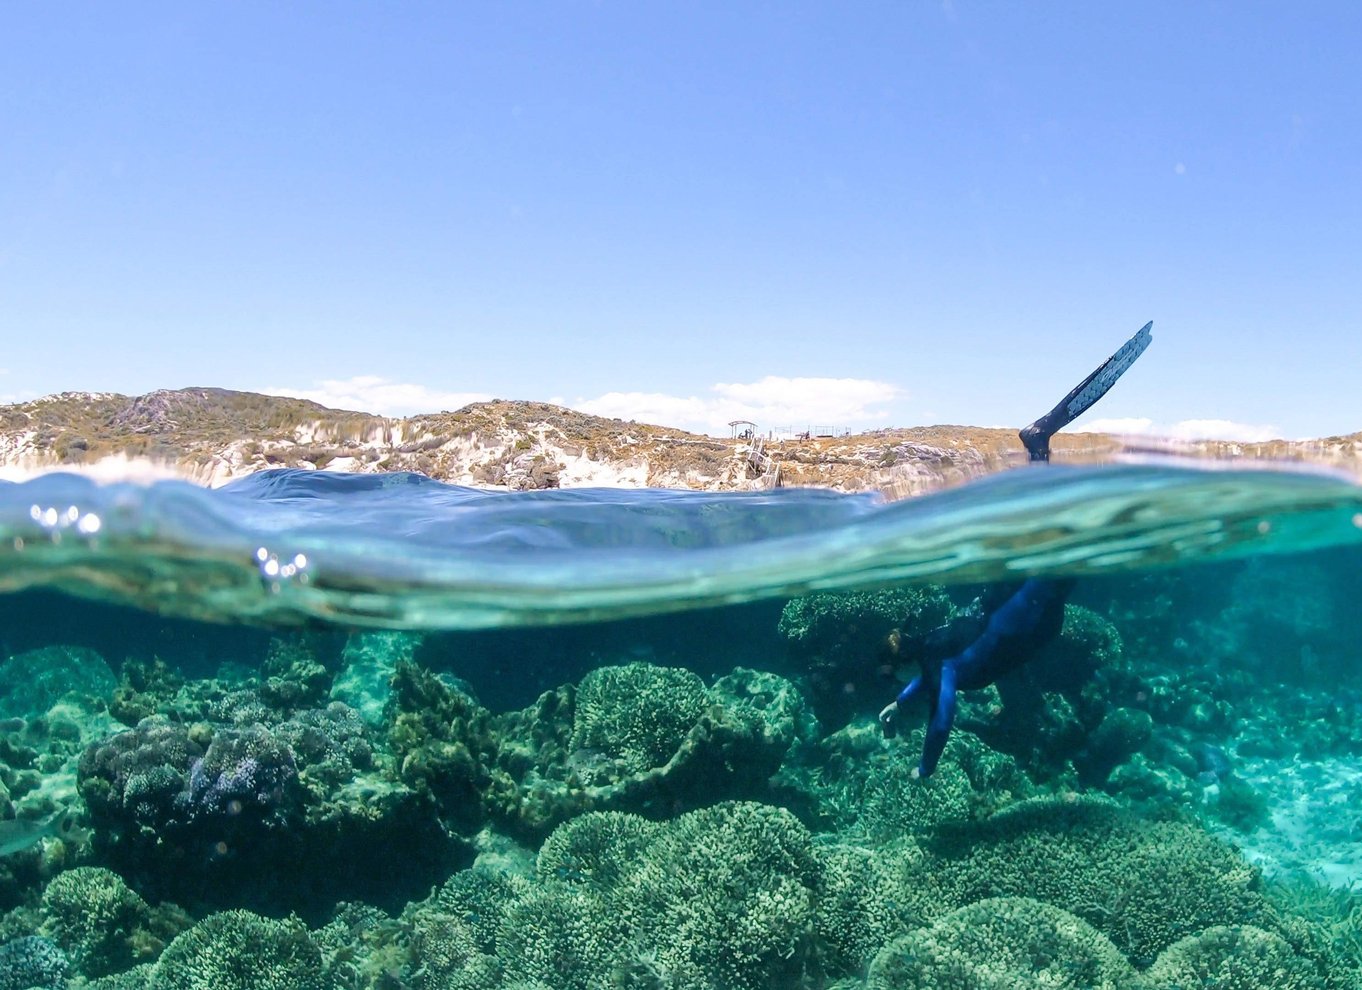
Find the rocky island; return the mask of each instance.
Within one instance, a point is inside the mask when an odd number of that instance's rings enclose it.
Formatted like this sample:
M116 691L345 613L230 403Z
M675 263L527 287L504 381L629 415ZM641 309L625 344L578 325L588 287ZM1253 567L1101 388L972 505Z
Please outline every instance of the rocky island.
M496 400L471 404L457 410L397 418L328 408L311 401L215 388L185 388L132 396L110 393L69 392L0 407L0 478L18 479L49 470L76 470L108 478L179 477L212 487L268 467L296 467L350 472L413 471L450 483L522 490L577 486L658 487L727 490L796 485L879 491L896 498L955 485L1025 459L1014 430L947 425L886 429L850 435L778 439L719 438L666 427L595 416L541 402ZM1331 466L1356 474L1362 466L1361 433L1315 440L1256 443L1205 440L1156 451L1219 459L1300 461ZM1054 439L1058 458L1072 462L1098 462L1130 447L1106 434L1062 433Z

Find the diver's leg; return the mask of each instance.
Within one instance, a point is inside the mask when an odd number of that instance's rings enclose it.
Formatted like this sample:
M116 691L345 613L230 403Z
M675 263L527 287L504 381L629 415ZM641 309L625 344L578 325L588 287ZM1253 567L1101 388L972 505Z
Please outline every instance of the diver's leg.
M1151 339L1152 321L1144 326L1114 354L1076 386L1051 411L1020 431L1019 436L1032 462L1047 462L1050 454L1050 439L1054 433L1075 419L1099 400L1144 351Z
M956 712L956 671L953 663L948 662L942 666L940 688L928 727L923 749L921 762L916 775L923 778L930 776L935 770L943 751L952 727Z

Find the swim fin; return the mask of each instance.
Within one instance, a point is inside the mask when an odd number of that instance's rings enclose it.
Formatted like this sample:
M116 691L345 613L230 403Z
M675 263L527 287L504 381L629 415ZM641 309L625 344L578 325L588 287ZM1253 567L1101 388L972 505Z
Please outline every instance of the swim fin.
M1019 435L1032 461L1049 461L1049 440L1053 434L1083 413L1104 396L1121 376L1147 348L1152 338L1152 321L1146 324L1116 352L1069 392L1054 409L1022 430Z

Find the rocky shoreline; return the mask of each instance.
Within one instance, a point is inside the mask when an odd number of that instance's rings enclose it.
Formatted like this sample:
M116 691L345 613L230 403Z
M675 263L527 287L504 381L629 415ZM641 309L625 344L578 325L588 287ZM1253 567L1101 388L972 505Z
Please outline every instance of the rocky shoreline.
M887 429L845 436L765 440L758 454L748 440L705 436L671 428L588 415L546 403L497 400L472 404L456 411L397 418L329 409L309 401L210 388L191 388L132 397L107 393L65 393L0 408L0 479L19 480L52 470L75 470L109 480L176 477L212 487L272 466L351 472L414 471L450 483L520 490L594 486L743 490L778 485L811 485L849 491L878 490L891 497L905 497L955 485L1023 461L1024 452L1013 430L952 425ZM1362 475L1362 432L1319 440L1254 443L1207 441L1155 447L1155 452L1224 460L1308 462ZM1085 463L1100 462L1129 447L1110 435L1074 433L1055 438L1056 460Z

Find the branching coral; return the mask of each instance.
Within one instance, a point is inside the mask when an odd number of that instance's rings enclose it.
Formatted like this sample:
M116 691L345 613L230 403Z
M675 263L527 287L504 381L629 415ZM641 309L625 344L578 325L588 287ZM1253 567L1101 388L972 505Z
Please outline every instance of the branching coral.
M925 928L905 935L884 948L875 958L867 985L868 990L951 990L968 986L972 990L1130 990L1141 985L1137 974L1112 943L1085 921L1057 908L1022 896L984 900L961 909Z
M1279 936L1250 925L1237 926L1216 926L1177 942L1162 952L1146 975L1153 990L1178 990L1185 987L1213 987L1217 990L1326 990L1330 985L1315 963L1296 954L1291 945Z
M1034 799L1014 805L986 821L942 829L926 846L938 860L939 877L955 903L964 904L989 896L1029 896L1077 914L1101 930L1138 965L1148 965L1160 951L1177 940L1215 925L1246 923L1259 917L1265 908L1258 872L1230 847L1192 825L1175 822L1143 822L1102 798L1067 797Z
M892 692L894 668L911 658L913 650L932 630L946 622L951 613L951 602L940 588L924 587L848 593L820 593L791 600L783 611L777 629L786 642L792 670L805 678L818 719L831 729L840 728L858 712L871 713L883 706L886 689Z
M80 867L60 874L49 883L42 897L43 932L64 949L77 969L87 977L99 977L131 967L136 960L136 937L139 930L149 923L151 910L142 898L128 888L121 878L107 869L92 867Z
M40 936L27 936L0 945L0 990L64 990L69 962L64 953L52 942Z
M629 665L600 667L588 673L578 686L571 744L574 749L595 749L618 761L623 773L635 773L665 764L711 702L701 678L686 669L635 663Z
M331 990L332 982L325 974L319 947L299 920L273 920L242 910L232 910L209 916L171 942L154 967L148 990Z

